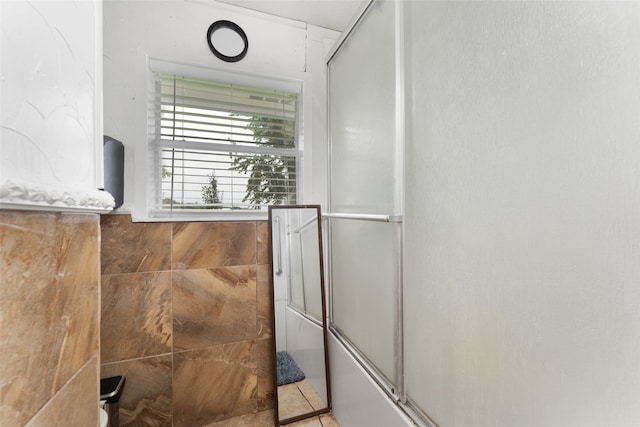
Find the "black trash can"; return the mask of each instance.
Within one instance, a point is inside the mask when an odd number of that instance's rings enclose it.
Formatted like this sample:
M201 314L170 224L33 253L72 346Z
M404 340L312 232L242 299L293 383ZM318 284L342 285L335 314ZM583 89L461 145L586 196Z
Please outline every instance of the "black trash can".
M106 401L106 407L105 409L109 418L108 427L119 427L119 400L123 390L126 378L122 375L117 376L101 379L100 384L100 401Z

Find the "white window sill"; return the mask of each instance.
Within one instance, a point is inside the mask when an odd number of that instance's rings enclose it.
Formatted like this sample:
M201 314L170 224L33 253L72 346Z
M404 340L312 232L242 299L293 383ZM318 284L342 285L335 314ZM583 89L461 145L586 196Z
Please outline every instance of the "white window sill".
M172 212L160 211L152 211L150 216L139 216L131 212L132 222L202 222L225 221L266 221L268 218L268 210L257 210L254 212L247 211L239 212L230 211L214 212L208 211L202 212L186 211ZM129 213L127 212L113 212L116 213Z

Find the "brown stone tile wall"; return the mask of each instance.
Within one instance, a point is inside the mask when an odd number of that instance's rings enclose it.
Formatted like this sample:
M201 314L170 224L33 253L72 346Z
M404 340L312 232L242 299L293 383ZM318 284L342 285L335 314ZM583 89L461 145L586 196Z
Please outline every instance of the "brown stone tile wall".
M38 426L61 425L73 427L96 426L98 422L99 334L99 216L95 214L74 214L16 211L0 211L0 361L0 426Z
M230 418L245 415L265 426L274 426L272 411L275 391L272 379L272 354L270 270L268 264L268 229L266 221L226 222L132 223L129 215L107 215L101 219L102 241L101 377L125 374L127 381L120 403L120 423L127 426L144 425L185 427L211 425Z

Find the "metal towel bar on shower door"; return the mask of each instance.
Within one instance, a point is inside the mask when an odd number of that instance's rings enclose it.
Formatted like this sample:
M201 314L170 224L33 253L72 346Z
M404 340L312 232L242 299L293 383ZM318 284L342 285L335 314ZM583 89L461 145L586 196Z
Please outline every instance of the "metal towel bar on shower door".
M321 217L328 218L343 219L358 220L380 222L386 222L399 223L403 222L403 216L401 215L368 214L342 213L323 213Z

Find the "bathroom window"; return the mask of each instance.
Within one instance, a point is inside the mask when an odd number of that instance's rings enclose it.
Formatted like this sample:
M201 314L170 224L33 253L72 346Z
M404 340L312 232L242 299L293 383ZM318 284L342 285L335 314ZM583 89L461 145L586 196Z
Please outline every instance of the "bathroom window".
M152 159L155 187L155 195L151 208L152 217L189 217L206 215L249 217L263 211L271 204L295 204L298 198L300 159L298 122L300 99L300 85L290 85L284 89L241 83L219 80L162 72L153 72L154 99L149 104L149 149ZM266 79L252 79L264 84Z

